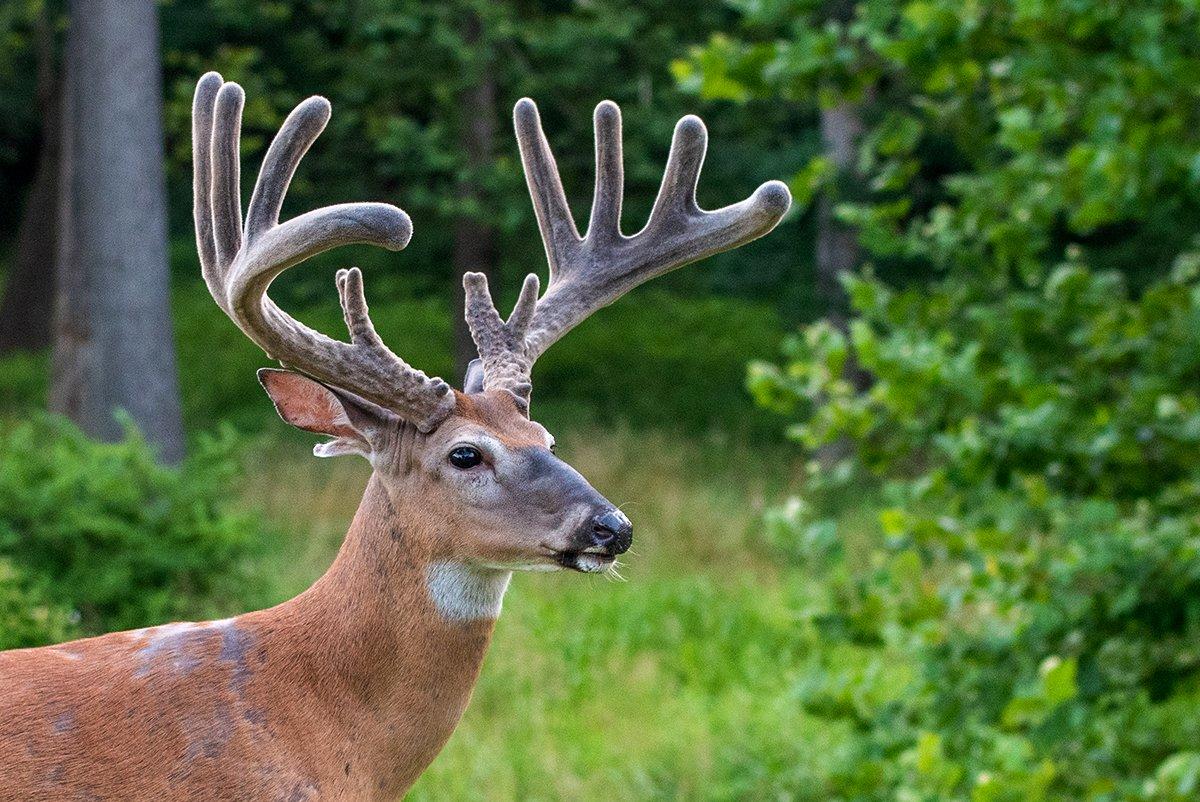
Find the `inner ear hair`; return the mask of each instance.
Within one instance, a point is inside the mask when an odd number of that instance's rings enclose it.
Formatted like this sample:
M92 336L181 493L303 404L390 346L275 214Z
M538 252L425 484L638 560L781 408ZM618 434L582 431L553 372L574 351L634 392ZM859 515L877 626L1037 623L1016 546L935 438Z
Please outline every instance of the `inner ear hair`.
M280 417L287 423L303 430L334 437L369 441L394 415L380 407L353 394L293 371L265 368L258 371L258 378L271 399Z

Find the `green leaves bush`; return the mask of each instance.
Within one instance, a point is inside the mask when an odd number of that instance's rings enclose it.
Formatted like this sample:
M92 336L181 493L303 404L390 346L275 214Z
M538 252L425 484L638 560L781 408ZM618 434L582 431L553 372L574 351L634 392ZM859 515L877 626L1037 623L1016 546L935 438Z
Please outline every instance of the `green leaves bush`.
M43 593L7 559L0 559L0 649L31 647L66 640L77 633L67 609L47 601Z
M760 403L794 417L790 435L816 454L807 496L771 513L768 530L773 541L825 580L825 597L806 612L832 641L863 646L915 668L906 687L884 704L846 707L820 692L803 699L808 709L855 721L865 740L863 753L880 755L841 786L849 798L1092 799L1183 799L1198 788L1194 747L1200 731L1200 476L1200 284L1193 255L1182 255L1172 274L1133 296L1118 276L1066 262L1029 290L997 290L950 280L921 290L897 291L868 276L848 282L857 317L848 337L820 323L787 342L785 365L752 365L749 385ZM860 395L842 377L851 345L875 383Z
M175 619L224 615L271 601L271 582L254 567L265 532L257 519L237 509L230 489L237 471L229 435L199 440L185 465L175 470L157 465L148 446L132 433L122 444L99 444L88 439L69 423L47 415L35 415L25 422L0 424L0 648L41 644L67 637L156 624Z

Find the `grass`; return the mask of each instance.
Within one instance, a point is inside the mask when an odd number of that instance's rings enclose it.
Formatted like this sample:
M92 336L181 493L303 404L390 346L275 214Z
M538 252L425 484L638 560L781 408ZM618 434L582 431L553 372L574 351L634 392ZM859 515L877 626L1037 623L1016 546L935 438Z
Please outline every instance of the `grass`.
M801 612L813 606L814 583L776 557L758 538L761 510L780 496L795 475L786 452L712 438L700 441L653 433L595 429L559 433L562 454L610 498L622 504L637 525L637 537L620 582L577 575L521 575L515 579L472 702L458 731L409 796L413 799L727 799L824 798L821 782L832 762L851 760L852 733L805 713L796 695L813 657L814 635ZM296 592L325 569L354 510L368 473L365 464L351 460L319 461L304 457L300 445L269 449L248 472L247 499L293 534L277 549L279 573Z

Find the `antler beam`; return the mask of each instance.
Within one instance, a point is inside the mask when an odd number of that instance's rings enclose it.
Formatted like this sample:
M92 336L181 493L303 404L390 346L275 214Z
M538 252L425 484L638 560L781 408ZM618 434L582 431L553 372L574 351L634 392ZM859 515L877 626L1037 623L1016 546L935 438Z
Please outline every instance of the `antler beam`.
M193 105L194 217L203 275L213 298L242 331L271 357L322 382L345 390L392 411L428 432L451 412L456 400L448 384L411 367L387 348L375 331L368 314L360 270L339 271L336 281L352 343L336 341L302 324L280 309L266 294L269 285L284 270L312 256L343 244L369 244L395 251L405 247L411 236L411 221L402 210L384 203L347 203L314 210L279 224L279 216L286 191L301 159L327 125L331 113L330 104L322 97L307 98L288 116L268 150L254 188L243 227L240 197L240 132L244 93L240 86L209 72L198 82Z
M467 318L484 364L484 389L507 388L528 400L531 366L546 349L584 319L646 281L687 264L750 242L774 229L790 206L790 192L780 180L764 183L747 200L711 212L698 208L695 192L707 145L707 131L699 118L689 115L677 123L661 186L646 226L634 236L625 236L620 229L623 182L621 118L618 106L609 100L599 104L594 112L596 171L593 205L587 235L580 238L569 208L558 170L535 105L528 97L515 104L514 123L524 169L549 264L549 284L540 299L530 300L530 286L536 298L536 282L527 280L513 317L504 325L491 303L485 277L471 273L463 280L467 295Z

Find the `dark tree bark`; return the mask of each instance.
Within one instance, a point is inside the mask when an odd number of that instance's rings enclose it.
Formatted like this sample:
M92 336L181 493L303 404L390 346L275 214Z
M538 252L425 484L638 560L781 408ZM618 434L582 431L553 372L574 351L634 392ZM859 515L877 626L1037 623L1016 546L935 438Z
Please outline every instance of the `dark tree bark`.
M37 103L42 117L37 168L19 223L15 257L0 305L0 354L18 350L36 350L50 345L54 289L54 266L56 249L59 157L59 75L55 66L54 45L48 11L43 7L38 17L36 31L37 75Z
M166 205L162 135L162 98L157 11L154 0L72 0L64 60L60 196L60 241L58 254L54 355L50 403L53 410L68 415L92 436L107 440L119 439L124 432L114 413L123 408L167 463L179 460L184 446L170 313Z
M861 257L856 231L838 221L834 214L835 198L827 191L818 199L816 254L816 287L827 317L840 330L846 331L848 310L841 278L858 267ZM831 108L823 108L820 113L820 127L825 155L835 167L838 177L854 176L854 158L857 142L862 133L862 124L858 108L847 100Z
M461 206L478 208L483 200L478 183L479 175L490 162L494 151L496 124L494 113L496 97L496 81L486 62L476 71L477 79L460 93L460 121L459 143L466 160L465 178L459 184L457 195ZM452 260L455 273L453 316L453 348L456 376L464 376L469 363L477 354L464 318L462 275L468 271L480 272L492 278L495 259L495 230L478 212L461 211L454 223ZM483 35L481 20L473 13L469 13L464 23L463 37L468 48L480 48Z

